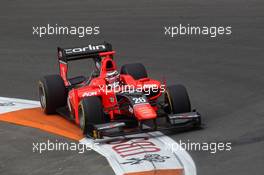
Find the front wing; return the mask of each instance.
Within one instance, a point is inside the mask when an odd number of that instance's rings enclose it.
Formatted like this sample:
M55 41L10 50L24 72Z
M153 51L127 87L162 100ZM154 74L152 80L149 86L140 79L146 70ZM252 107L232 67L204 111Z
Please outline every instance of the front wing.
M199 128L201 125L201 115L197 112L187 112L189 113L174 114L170 114L165 117L161 117L156 119L157 120L148 120L140 122L139 123L137 127L131 128L126 128L126 123L117 121L102 124L94 125L94 129L92 133L87 137L91 137L95 139L101 139L105 137L114 137L134 134L141 133L143 133L155 131L174 131L178 130L185 129Z

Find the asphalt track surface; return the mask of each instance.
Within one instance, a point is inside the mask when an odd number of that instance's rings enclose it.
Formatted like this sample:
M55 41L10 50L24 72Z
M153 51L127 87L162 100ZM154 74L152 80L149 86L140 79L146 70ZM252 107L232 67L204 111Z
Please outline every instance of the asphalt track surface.
M232 151L214 153L191 151L190 153L196 164L199 175L229 175L264 174L264 168L264 107L264 83L263 79L264 69L263 51L264 35L264 2L260 0L247 1L243 0L219 0L215 1L207 0L191 0L127 1L94 1L84 2L80 0L74 1L67 0L51 1L30 0L24 1L12 0L14 1L3 0L0 7L0 19L1 23L0 32L0 96L23 98L37 100L36 82L43 74L58 73L56 54L56 46L76 46L94 42L107 41L111 42L117 52L116 59L119 66L125 63L140 62L145 64L151 77L159 79L165 76L169 84L182 83L187 86L193 105L202 113L205 126L202 130L171 135L172 139L196 142L232 142ZM64 139L35 129L0 123L0 174L113 174L111 168L103 157L94 152L79 154L75 152L53 152L40 155L32 152L32 141L39 141ZM202 36L189 36L178 38L169 38L164 36L164 25L177 25L181 23L196 25L232 25L232 35L213 38ZM32 26L46 25L47 23L65 25L99 25L101 33L99 36L89 36L84 38L60 36L53 36L40 38L32 35ZM88 75L91 66L76 63L80 70Z

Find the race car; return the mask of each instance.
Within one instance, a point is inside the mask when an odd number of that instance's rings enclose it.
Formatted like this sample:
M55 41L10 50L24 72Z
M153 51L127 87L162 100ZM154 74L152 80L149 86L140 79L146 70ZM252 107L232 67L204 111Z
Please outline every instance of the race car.
M47 114L58 114L76 123L81 129L85 135L96 139L100 139L107 136L109 137L160 130L170 130L178 128L196 128L201 126L201 115L196 110L192 110L188 94L186 88L182 85L176 85L166 86L166 83L149 78L146 70L143 64L139 63L127 64L123 65L119 71L113 58L115 53L110 43L105 42L100 44L89 44L83 47L65 48L57 47L60 75L47 75L41 78L38 83L39 97L42 109ZM81 59L93 59L95 67L90 76L86 77L84 76L68 77L68 62Z

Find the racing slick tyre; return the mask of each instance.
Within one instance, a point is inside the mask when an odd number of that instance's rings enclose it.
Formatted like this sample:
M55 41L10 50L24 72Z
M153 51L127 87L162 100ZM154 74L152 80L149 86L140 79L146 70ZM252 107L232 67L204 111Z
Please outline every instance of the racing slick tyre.
M191 112L191 106L188 94L186 88L182 85L171 85L173 86L168 86L166 91L165 94L165 103L169 104L168 105L168 109L167 107L166 112L175 114L182 113Z
M64 83L60 75L47 75L40 79L38 85L39 93L39 97L42 109L43 109L46 114L52 114L56 113L56 110L57 108L65 106L67 101L67 91L65 87Z
M103 109L100 98L95 96L89 96L91 97L87 97L83 98L79 104L78 110L79 120L80 127L85 135L89 135L93 137L93 138L97 138L100 137L96 134L99 134L94 131L94 125L99 124L103 124L104 122L104 116Z
M144 65L140 63L134 63L132 64L126 64L121 67L121 74L128 74L130 75L136 80L143 78L147 78L148 77L147 72Z

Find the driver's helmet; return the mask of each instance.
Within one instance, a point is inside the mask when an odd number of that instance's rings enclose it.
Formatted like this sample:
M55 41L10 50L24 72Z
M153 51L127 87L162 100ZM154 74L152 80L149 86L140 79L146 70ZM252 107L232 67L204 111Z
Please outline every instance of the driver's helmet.
M112 70L114 71L109 71L106 73L106 77L105 78L108 84L110 84L119 83L120 79L120 75L118 71L116 70Z

